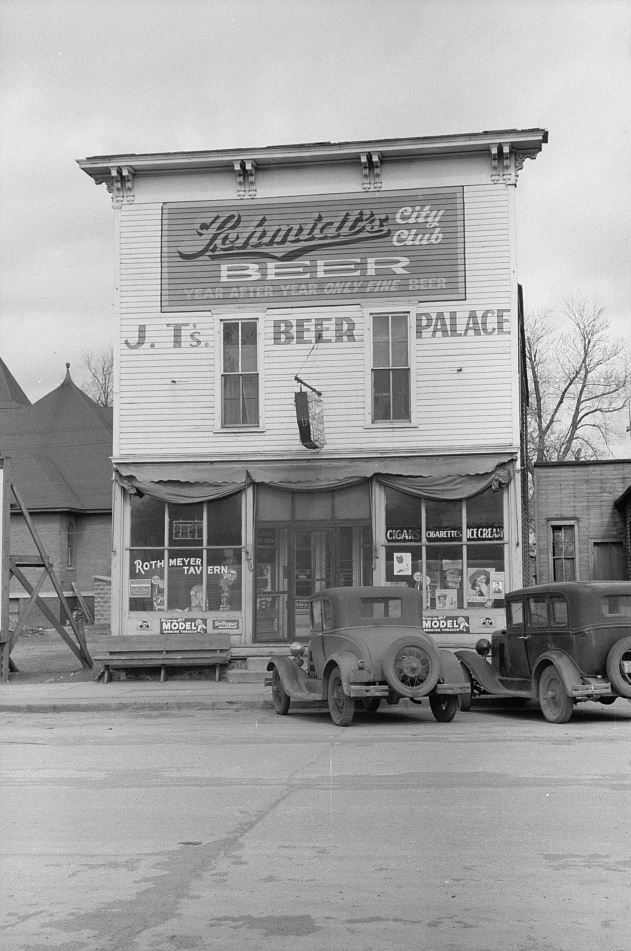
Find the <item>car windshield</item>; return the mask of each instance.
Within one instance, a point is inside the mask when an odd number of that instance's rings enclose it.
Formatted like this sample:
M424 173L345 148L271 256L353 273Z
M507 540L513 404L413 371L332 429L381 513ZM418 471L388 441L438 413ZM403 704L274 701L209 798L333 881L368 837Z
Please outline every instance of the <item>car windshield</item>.
M631 617L631 596L625 595L607 595L602 600L602 610L605 617L620 616Z
M360 616L363 618L375 619L392 618L400 618L402 614L401 598L396 598L382 597L380 598L363 598L360 602Z

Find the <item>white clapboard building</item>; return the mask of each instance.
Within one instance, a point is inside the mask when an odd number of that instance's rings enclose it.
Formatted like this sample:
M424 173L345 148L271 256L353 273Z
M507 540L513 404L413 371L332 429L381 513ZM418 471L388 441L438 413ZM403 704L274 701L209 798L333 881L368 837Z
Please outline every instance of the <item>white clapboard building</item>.
M229 632L235 655L269 654L308 632L308 595L324 586L383 584L416 586L424 595L426 627L447 643L470 643L502 621L504 592L521 585L526 557L523 529L524 478L520 453L524 398L521 297L516 264L516 186L526 158L535 159L548 137L543 129L359 142L306 144L217 151L96 156L78 161L81 168L111 193L117 250L115 299L114 532L112 576L112 629L118 634L187 631Z

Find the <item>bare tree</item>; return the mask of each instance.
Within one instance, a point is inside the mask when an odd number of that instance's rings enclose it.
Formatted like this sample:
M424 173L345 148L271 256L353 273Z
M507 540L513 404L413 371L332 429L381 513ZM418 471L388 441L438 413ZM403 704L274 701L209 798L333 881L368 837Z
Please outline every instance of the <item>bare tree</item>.
M87 380L82 388L99 406L110 407L113 402L113 350L106 350L97 352L87 351L83 353L82 365L87 372Z
M536 462L603 458L610 454L610 440L625 430L621 412L628 406L631 395L631 361L628 345L612 337L601 303L584 298L568 298L564 303L561 321L550 311L534 313L526 318L526 355L529 389L528 428L528 461L530 472Z

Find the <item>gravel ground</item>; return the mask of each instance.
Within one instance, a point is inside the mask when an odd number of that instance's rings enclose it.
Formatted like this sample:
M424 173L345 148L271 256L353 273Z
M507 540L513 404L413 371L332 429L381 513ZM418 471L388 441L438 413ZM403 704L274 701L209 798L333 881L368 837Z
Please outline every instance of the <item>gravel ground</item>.
M93 680L99 670L83 670L81 664L55 629L40 629L25 632L19 637L10 657L19 670L10 673L9 680L16 683L43 683L61 681L68 682ZM89 651L96 650L100 640L109 635L109 630L103 630L86 626L85 632Z

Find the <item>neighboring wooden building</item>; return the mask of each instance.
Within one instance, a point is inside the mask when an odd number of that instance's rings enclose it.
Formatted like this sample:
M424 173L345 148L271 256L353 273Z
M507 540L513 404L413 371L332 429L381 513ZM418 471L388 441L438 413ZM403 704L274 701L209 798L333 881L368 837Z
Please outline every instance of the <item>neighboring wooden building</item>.
M90 606L94 606L95 584L108 593L111 559L112 409L100 407L73 383L67 364L66 375L61 385L32 405L15 405L0 415L0 453L7 461L7 468L30 514L70 605L77 606L74 584ZM12 554L29 555L36 553L35 545L17 506L12 506L10 549ZM14 579L10 592L10 616L17 617L28 596ZM0 359L0 405L17 391L7 383L9 371ZM100 595L95 621L109 625L109 598ZM59 603L49 582L41 594L59 616ZM32 626L48 626L46 619L35 609L27 622ZM41 572L25 570L33 584Z
M535 492L536 581L542 583L558 580L631 580L631 514L629 502L631 495L631 460L542 463L535 466L534 488Z
M427 627L443 637L467 642L501 623L504 591L522 584L520 322L515 229L515 185L526 158L535 158L548 138L542 129L394 140L168 154L98 156L78 161L83 170L112 194L117 247L115 356L113 630L122 633L182 631L188 624L232 633L233 654L264 654L307 632L307 597L321 586L372 583L415 585L424 590Z

